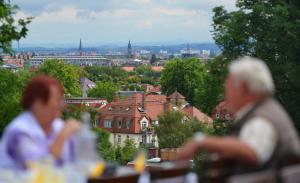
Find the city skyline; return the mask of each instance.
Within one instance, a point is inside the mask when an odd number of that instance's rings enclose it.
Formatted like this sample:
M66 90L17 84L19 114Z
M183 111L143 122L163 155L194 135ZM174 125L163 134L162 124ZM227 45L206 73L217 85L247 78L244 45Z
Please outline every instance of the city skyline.
M25 2L20 0L11 0L11 4L17 4L20 8L16 15L16 18L31 16L35 17L29 27L28 36L20 41L20 45L48 45L77 44L81 37L85 45L89 46L111 44L123 44L133 39L136 44L175 44L188 42L192 43L213 42L210 31L212 30L212 7L224 5L229 11L234 9L235 0L216 0L204 1L188 0L184 1L180 0L129 0L125 2L120 0L92 0L87 3L87 1L79 0L75 2L68 0L57 1L43 0L30 0Z

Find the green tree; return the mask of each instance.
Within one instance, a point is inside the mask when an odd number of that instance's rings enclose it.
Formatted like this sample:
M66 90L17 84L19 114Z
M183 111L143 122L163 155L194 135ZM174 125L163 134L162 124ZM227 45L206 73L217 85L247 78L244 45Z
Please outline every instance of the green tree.
M138 149L137 150L136 145L132 139L128 138L129 139L126 139L124 143L125 143L124 147L122 147L118 146L115 151L116 153L116 158L117 162L121 164L122 165L126 165L126 164L134 159L134 155L137 153Z
M228 12L222 7L218 7L214 8L213 27L213 35L216 42L223 51L223 58L230 60L243 55L248 55L257 57L266 61L272 72L276 86L276 97L282 103L294 120L296 126L300 129L300 105L300 83L299 76L300 66L299 62L300 54L300 2L297 0L264 0L266 1L239 0L237 3L237 10L232 12Z
M123 148L122 147L121 156L121 161L123 165L127 164L128 162L133 160L135 153L136 155L137 150L135 142L131 139L130 138L125 140L125 144Z
M115 97L116 93L119 89L119 88L115 83L111 82L96 82L96 87L92 89L88 92L88 96L90 97L103 98L107 99L109 102L113 101L114 97Z
M159 125L155 126L155 131L157 135L160 148L177 148L181 146L187 139L187 138L192 136L193 134L193 130L191 126L188 122L184 122L184 115L182 112L176 111L168 111L158 116Z
M84 69L87 74L87 77L93 81L97 81L104 82L111 81L117 83L124 83L128 77L128 73L122 69L118 67L112 67L96 66L92 66L90 67L85 67Z
M41 65L40 66L38 70L38 74L45 74L56 78L61 81L64 87L65 93L65 94L73 96L81 96L82 93L80 83L80 78L82 77L83 73L81 69L77 66L64 63L63 61L57 60L47 60Z
M92 107L86 106L83 105L79 107L79 106L72 104L68 104L66 108L63 113L63 118L65 119L74 118L78 120L81 120L81 114L84 112L88 112L90 115L90 126L94 126L97 119L98 115L97 109Z
M23 88L31 76L28 71L23 71L16 73L12 73L11 71L4 69L0 69L0 89L1 87L0 94L0 117L1 115L0 124L0 137L2 133L7 124L14 118L22 111L20 103L21 97L21 93L23 89Z
M137 76L138 75L145 77L150 77L154 79L156 79L160 77L161 73L156 71L154 71L152 70L152 66L150 65L141 65L139 66L134 70Z
M192 59L178 59L172 60L167 62L162 73L161 80L160 78L160 83L162 87L162 91L166 94L168 95L172 93L177 90L179 92L184 95L191 104L195 103L195 90L202 81L203 80L204 66L200 60L195 58L190 58Z
M226 75L227 67L227 61L220 57L218 57L212 60L204 66L203 79L198 84L195 91L194 104L197 108L201 109L201 111L205 113L210 114L212 111L224 97L224 84Z
M139 65L139 66L134 69L136 70L134 70L137 75L143 75L148 72L151 72L152 70L152 69L151 65Z
M118 145L115 149L115 153L116 161L117 162L120 164L122 164L121 159L121 154L122 148L119 146Z
M153 53L150 60L150 64L153 65L157 60L155 53L154 55Z
M14 40L18 41L26 36L28 31L27 26L31 21L33 17L29 17L24 19L20 19L16 20L14 17L18 8L16 5L11 5L10 3L6 3L4 0L0 0L0 23L1 21L0 28L0 53L3 53L2 52L11 54L13 52L12 47L12 41Z
M114 148L110 142L109 141L110 132L103 130L99 128L94 128L93 130L97 135L97 149L101 158L102 158L106 161L115 161L116 159L116 153Z

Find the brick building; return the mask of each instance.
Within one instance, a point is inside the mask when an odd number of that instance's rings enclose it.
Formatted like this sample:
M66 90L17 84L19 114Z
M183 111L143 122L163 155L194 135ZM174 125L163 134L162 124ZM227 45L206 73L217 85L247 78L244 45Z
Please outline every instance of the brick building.
M233 115L229 112L228 108L228 104L227 101L224 100L222 101L213 109L211 117L215 120L217 120L230 121L233 119Z
M174 109L183 111L186 115L187 118L196 118L201 121L209 123L213 120L194 107L187 105L187 103L184 96L177 92L175 92L170 96L154 94L148 94L137 92L123 99L118 98L99 110L98 128L99 127L106 130L111 132L110 142L114 145L123 145L125 140L129 138L133 139L137 146L143 144L158 147L157 139L153 128L153 124L159 124L158 117L159 115L168 110L172 110Z

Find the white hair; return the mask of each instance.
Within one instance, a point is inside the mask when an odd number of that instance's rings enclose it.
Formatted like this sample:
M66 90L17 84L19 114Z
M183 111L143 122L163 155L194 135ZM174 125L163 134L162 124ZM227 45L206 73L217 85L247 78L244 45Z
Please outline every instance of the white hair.
M268 94L273 94L275 90L273 79L270 71L266 64L261 60L256 58L246 56L233 61L229 66L229 73L236 77L238 83L239 82L243 81L247 84L249 88L252 92Z

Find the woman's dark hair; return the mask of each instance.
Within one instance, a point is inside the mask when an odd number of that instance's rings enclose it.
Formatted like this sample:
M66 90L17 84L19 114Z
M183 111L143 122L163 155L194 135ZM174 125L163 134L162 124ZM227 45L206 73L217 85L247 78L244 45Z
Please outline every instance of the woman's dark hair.
M45 103L47 103L50 97L50 90L51 86L55 86L56 87L60 90L63 95L64 92L63 87L60 81L54 78L47 76L38 76L33 78L32 78L28 83L23 92L22 97L22 102L21 100L22 108L25 110L27 110L31 108L33 103L37 100L39 99L43 101Z

